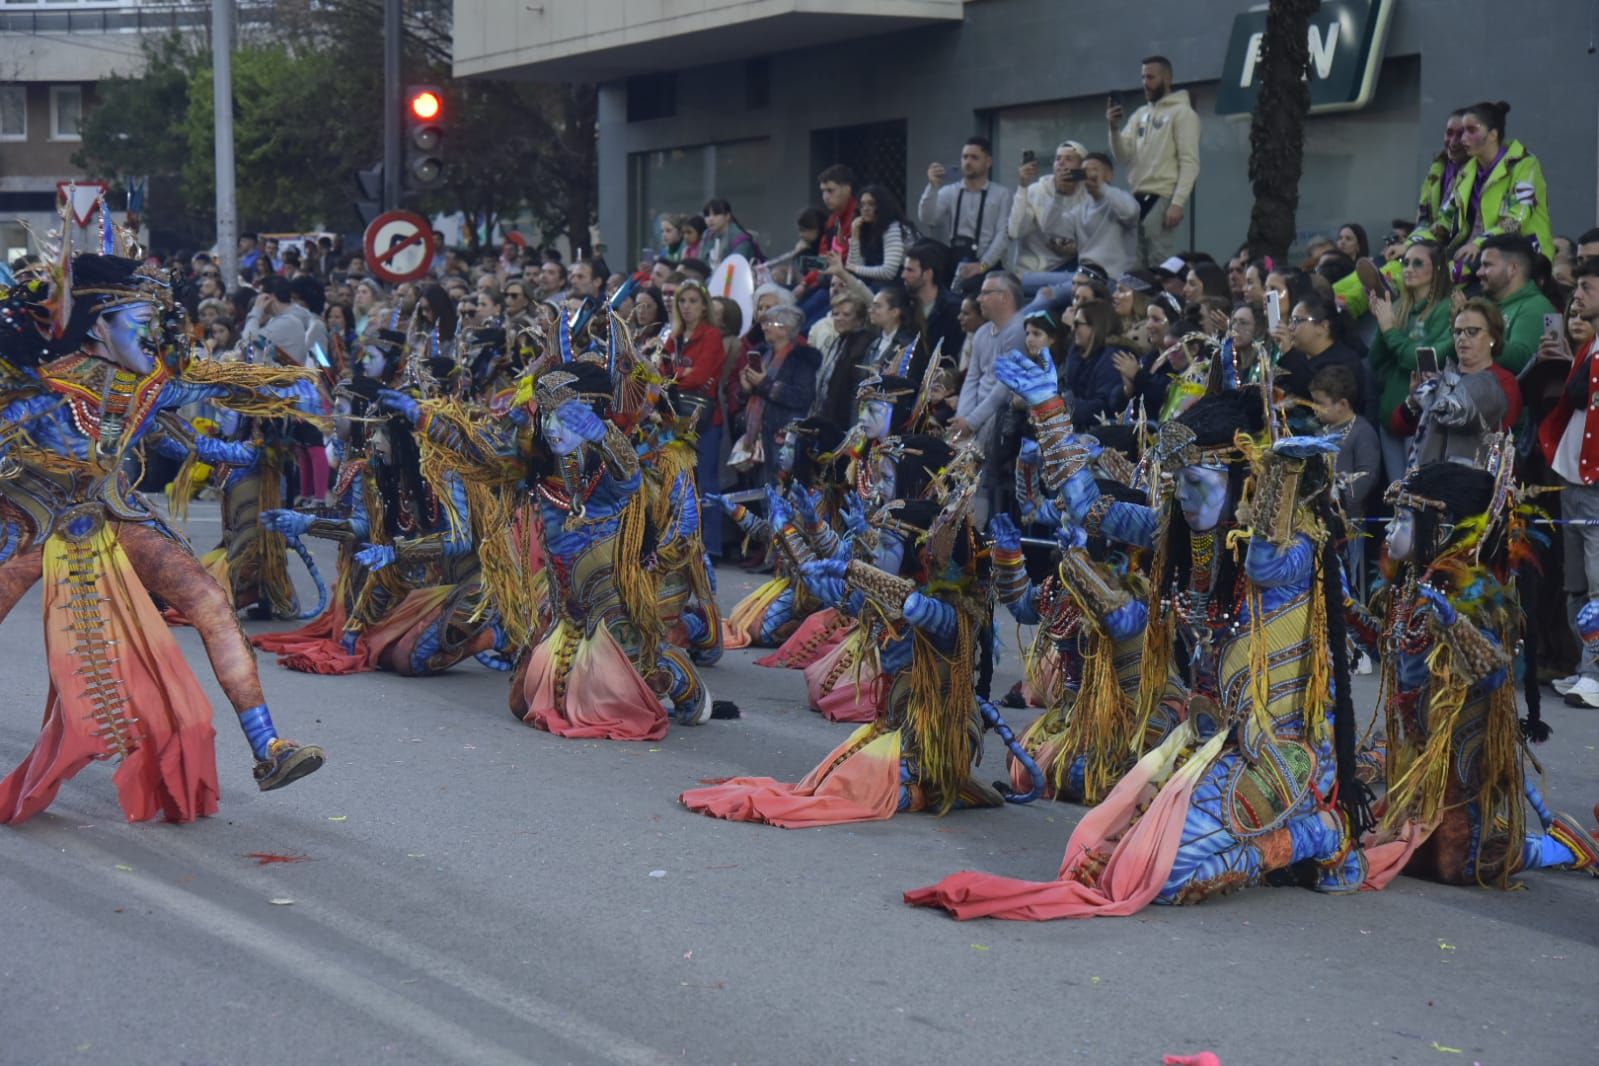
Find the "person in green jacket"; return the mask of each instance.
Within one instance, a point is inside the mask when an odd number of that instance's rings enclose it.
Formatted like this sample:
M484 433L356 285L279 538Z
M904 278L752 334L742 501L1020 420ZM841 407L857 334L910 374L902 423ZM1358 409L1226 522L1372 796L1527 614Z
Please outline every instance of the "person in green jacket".
M1484 294L1497 304L1505 319L1506 331L1504 347L1495 361L1518 377L1534 358L1541 340L1545 315L1556 315L1556 308L1532 280L1532 270L1536 252L1528 238L1518 235L1497 235L1484 240L1477 270Z
M1461 274L1475 266L1485 239L1502 234L1519 234L1531 240L1536 251L1547 255L1554 249L1545 182L1540 162L1516 140L1505 141L1505 119L1510 105L1502 102L1473 104L1463 110L1462 139L1470 155L1436 221L1412 234L1412 240L1435 240L1446 248Z
M1380 329L1367 355L1374 385L1378 392L1378 425L1387 482L1402 478L1406 471L1409 439L1395 432L1392 419L1395 409L1403 403L1413 387L1412 375L1417 371L1416 349L1429 346L1436 351L1436 366L1444 366L1453 351L1451 327L1452 317L1449 263L1440 244L1423 242L1408 246L1402 260L1402 286L1396 299L1379 290L1369 294L1370 308Z
M1444 135L1444 147L1435 158L1424 178L1420 193L1416 223L1418 227L1429 227L1439 218L1444 204L1450 199L1461 172L1469 157L1463 138L1464 112L1456 110L1447 117Z

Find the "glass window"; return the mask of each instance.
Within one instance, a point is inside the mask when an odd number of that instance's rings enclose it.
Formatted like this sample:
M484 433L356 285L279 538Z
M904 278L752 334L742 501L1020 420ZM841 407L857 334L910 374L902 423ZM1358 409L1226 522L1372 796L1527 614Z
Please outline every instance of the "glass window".
M21 85L0 85L0 140L9 141L23 141L27 139L26 87Z
M1372 236L1387 232L1391 218L1414 216L1421 177L1431 155L1418 159L1414 144L1420 116L1420 59L1408 57L1384 61L1372 103L1360 111L1309 116L1305 131L1304 169L1296 218L1299 246L1315 234L1333 235L1343 222L1360 222ZM1221 118L1215 114L1216 83L1184 85L1201 120L1200 176L1178 246L1187 248L1190 218L1194 247L1225 261L1247 237L1252 203L1248 173L1250 124L1247 117ZM1023 150L1036 151L1042 173L1046 174L1056 145L1066 139L1078 140L1091 151L1108 151L1104 94L1007 109L994 113L995 180L1014 186ZM1136 93L1123 93L1129 113L1142 101ZM1126 166L1117 166L1118 183L1125 187Z
M52 86L51 91L51 140L80 140L80 125L82 117L82 90L80 86Z
M755 213L756 206L766 201L765 190L771 176L771 146L767 138L721 144L658 150L632 154L630 161L629 249L661 249L660 220L670 215L698 215L708 198L719 197L729 200L739 221L760 240L764 223Z

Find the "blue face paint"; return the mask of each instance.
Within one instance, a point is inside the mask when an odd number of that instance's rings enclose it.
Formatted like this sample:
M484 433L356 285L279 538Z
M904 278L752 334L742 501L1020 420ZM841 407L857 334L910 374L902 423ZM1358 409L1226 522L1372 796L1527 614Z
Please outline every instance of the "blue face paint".
M781 470L786 473L792 473L797 459L796 434L785 434L784 440L780 448L778 457Z
M92 332L112 363L141 375L149 374L155 367L155 341L151 329L157 312L153 303L141 301L112 309L102 315Z
M388 359L386 353L376 346L366 346L360 363L362 374L366 377L376 381L383 381L387 373Z
M868 440L879 441L889 435L893 408L891 403L881 400L869 400L861 403L858 414L858 422Z
M879 497L885 501L897 499L897 465L891 458L885 457L880 460L876 490Z
M1206 466L1188 466L1179 471L1176 480L1176 498L1178 505L1191 529L1198 532L1205 532L1213 529L1219 524L1227 496L1228 474L1225 469Z
M566 456L578 450L584 442L582 437L566 426L559 416L558 411L550 411L543 415L540 422L540 427L547 445L556 456Z
M875 561L877 567L890 574L898 575L902 566L905 547L904 541L899 535L885 530L881 533Z
M1396 509L1394 516L1387 525L1386 542L1389 559L1395 562L1404 562L1410 560L1414 550L1415 516L1414 511L1401 507Z

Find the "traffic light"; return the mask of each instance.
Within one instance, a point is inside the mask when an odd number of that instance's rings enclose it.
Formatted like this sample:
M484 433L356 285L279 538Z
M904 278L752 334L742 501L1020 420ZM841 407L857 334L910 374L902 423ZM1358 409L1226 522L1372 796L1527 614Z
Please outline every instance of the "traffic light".
M405 185L408 191L421 192L440 188L444 183L444 160L442 149L444 134L444 94L441 87L434 85L412 85L407 87L404 98L405 140Z
M359 169L355 172L358 192L358 198L353 201L354 208L359 218L362 231L384 210L383 199L384 167L380 161L369 168Z

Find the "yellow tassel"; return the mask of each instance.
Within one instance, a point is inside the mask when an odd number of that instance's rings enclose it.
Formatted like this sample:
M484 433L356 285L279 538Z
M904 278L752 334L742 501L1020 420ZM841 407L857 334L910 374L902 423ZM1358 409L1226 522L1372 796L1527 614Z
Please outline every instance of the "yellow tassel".
M910 688L904 728L910 732L918 756L921 782L939 797L938 815L951 811L971 771L974 742L970 721L976 704L969 673L975 658L975 634L974 613L967 603L955 602L957 629L952 655L945 656L918 630L913 629L913 655L910 670ZM963 676L965 684L952 683Z
M294 613L294 593L287 566L287 542L282 535L262 527L259 533L259 578L262 590L266 596L275 615L288 617ZM262 446L260 450L260 482L258 492L259 513L282 507L282 453L274 446Z
M1328 607L1325 594L1322 552L1318 550L1312 576L1308 616L1309 642L1309 677L1303 705L1303 711L1307 735L1318 745L1330 742L1331 727L1326 712L1332 702L1331 679L1332 647L1328 624Z
M1082 682L1071 711L1066 740L1056 761L1055 780L1060 783L1072 762L1080 755L1085 756L1084 803L1096 804L1110 791L1126 769L1124 753L1132 749L1134 741L1124 734L1131 719L1131 707L1122 687L1115 665L1116 643L1103 628L1085 620L1085 632L1080 639L1084 648Z

